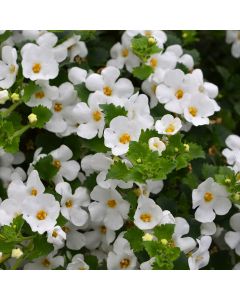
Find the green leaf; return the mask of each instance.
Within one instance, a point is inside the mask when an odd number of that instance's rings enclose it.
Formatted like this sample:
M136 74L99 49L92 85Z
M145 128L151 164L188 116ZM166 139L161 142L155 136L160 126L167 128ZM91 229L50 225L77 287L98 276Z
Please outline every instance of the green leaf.
M34 168L38 171L40 178L44 180L49 181L57 174L58 170L53 164L53 157L50 155L46 155L48 156L43 157L38 160L34 166Z
M0 44L4 42L6 40L12 35L12 31L8 30L7 30L2 34L0 36Z
M156 43L153 43L149 41L149 37L138 35L132 39L131 44L132 49L133 53L139 57L143 62L146 62L148 58L150 58L151 55L161 52L162 49L159 48Z
M41 90L41 87L35 84L35 82L31 81L29 84L24 87L24 93L23 91L22 101L26 103L27 102L29 101L33 94L34 94Z
M51 252L52 252L54 248L53 245L48 243L47 241L47 237L43 235L39 235L39 233L33 240L33 248L27 258L30 260L33 260L42 256L46 256Z
M82 101L87 102L90 92L86 87L84 83L76 85L75 84L74 88L77 92L78 96Z
M22 217L22 215L20 215L15 218L13 220L11 224L13 228L17 234L21 234L21 230L23 226L25 221Z
M130 244L130 245L134 252L138 252L142 250L143 250L143 242L142 238L144 234L144 232L136 227L134 227L129 229L128 229L126 233L124 234L124 238L126 238Z
M154 71L152 67L148 65L144 64L140 65L142 66L136 67L134 68L132 73L134 77L139 78L137 79L143 80L147 79L153 72Z
M159 246L160 246L159 242L155 241L144 241L142 242L145 249L150 257L155 257L157 254L159 250Z
M183 64L178 62L176 66L176 69L179 69L183 71L185 73L183 74L188 74L189 73L189 69Z
M85 255L84 257L84 261L89 265L89 269L92 270L97 270L98 268L98 260L96 256L90 255Z
M159 241L162 239L171 240L172 236L174 232L175 225L173 224L162 224L164 225L156 226L153 231L155 236L157 237Z
M37 117L37 121L38 122L34 123L34 127L41 128L43 128L46 122L47 123L49 121L52 115L52 113L48 108L41 105L40 106L34 107L32 111Z
M127 115L127 111L122 107L120 106L116 106L113 104L102 104L98 106L103 110L106 126L110 126L109 125L111 121L111 120L119 116L125 116Z

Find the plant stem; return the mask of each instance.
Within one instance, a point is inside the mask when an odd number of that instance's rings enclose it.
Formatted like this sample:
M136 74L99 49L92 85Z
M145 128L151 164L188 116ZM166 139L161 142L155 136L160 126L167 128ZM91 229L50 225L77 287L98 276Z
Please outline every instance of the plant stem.
M28 124L24 126L20 129L15 132L11 138L12 140L16 137L21 135L31 127L31 126L32 125Z
M2 113L2 116L5 118L9 116L21 103L21 101L18 101L14 103L7 109Z

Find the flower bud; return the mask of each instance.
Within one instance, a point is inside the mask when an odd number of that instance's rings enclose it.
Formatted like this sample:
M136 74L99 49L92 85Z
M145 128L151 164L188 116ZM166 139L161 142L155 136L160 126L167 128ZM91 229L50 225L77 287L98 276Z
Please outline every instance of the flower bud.
M19 101L20 97L21 96L17 93L13 93L11 96L12 101L15 102Z
M4 90L0 91L0 104L5 104L5 102L9 99L9 95L7 90Z
M28 117L29 123L32 124L36 122L37 122L37 115L33 113L31 113Z
M146 233L142 238L143 241L152 241L153 239L153 235L149 233Z
M21 249L19 248L15 248L17 249L12 249L11 257L14 258L18 259L19 258L23 255L23 253Z

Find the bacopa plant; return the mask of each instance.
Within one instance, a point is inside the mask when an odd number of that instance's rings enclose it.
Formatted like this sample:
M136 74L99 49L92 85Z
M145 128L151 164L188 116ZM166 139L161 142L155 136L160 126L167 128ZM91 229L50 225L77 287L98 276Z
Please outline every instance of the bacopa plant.
M240 100L240 31L168 31L152 30L130 31L23 31L0 31L0 253L0 269L50 269L85 270L116 269L120 270L137 269L169 270L176 269L240 269L240 141L239 132Z

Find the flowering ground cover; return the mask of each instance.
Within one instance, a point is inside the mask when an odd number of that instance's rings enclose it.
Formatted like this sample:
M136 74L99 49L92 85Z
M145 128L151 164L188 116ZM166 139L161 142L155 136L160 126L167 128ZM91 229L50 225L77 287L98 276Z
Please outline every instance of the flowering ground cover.
M240 269L240 102L240 31L162 31L158 30L120 31L17 31L1 30L0 35L0 269L75 270L111 270Z

